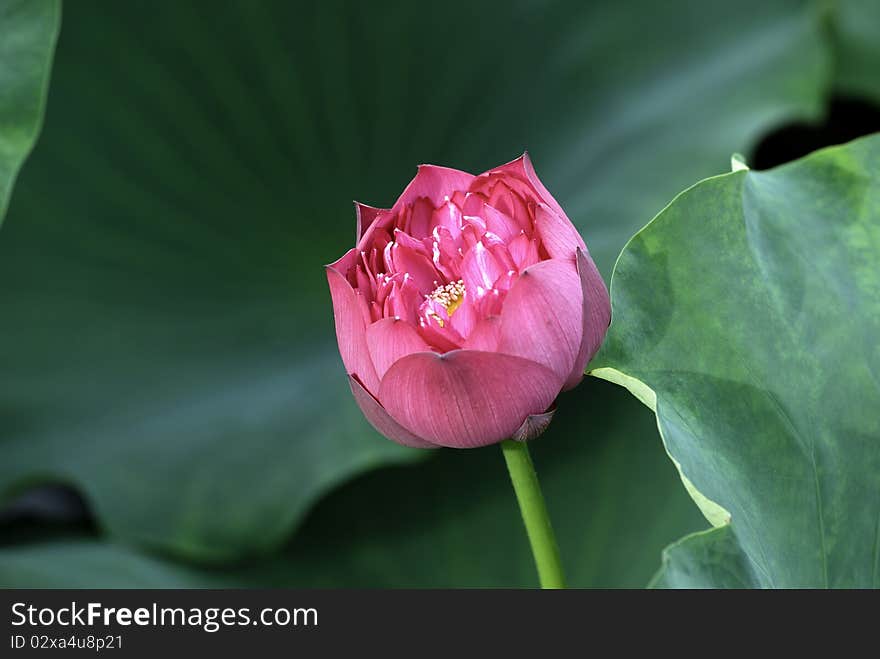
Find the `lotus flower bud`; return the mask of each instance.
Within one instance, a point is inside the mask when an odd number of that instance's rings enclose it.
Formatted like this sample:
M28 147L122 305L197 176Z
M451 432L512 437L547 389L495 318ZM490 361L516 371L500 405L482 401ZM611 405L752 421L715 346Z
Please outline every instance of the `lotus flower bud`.
M406 446L467 448L538 435L548 423L557 394L580 383L585 366L601 344L611 319L608 291L575 227L538 178L527 155L477 176L453 169L424 165L391 209L378 209L357 203L357 245L326 269L332 298L338 344L354 397L368 420L383 435Z

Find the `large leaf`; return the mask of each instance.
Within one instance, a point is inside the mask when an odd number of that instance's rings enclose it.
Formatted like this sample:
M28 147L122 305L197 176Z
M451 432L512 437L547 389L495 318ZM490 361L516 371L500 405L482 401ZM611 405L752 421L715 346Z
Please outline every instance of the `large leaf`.
M60 2L56 0L45 0L38 2L23 0L0 0L0 224L2 224L13 185L19 169L35 142L41 124L52 56L57 34L60 16Z
M658 583L671 586L864 587L880 586L880 297L880 134L765 172L739 171L703 181L681 195L627 244L616 266L612 284L614 319L606 342L594 365L597 375L621 383L655 409L662 436L709 520L723 528L687 539L665 553L666 568Z
M444 451L418 468L382 468L359 478L322 500L282 555L252 561L233 568L208 571L164 561L141 552L88 539L18 538L23 544L0 548L0 586L174 587L193 586L343 586L350 587L401 586L537 586L536 573L499 447L470 451ZM630 409L628 393L594 379L566 397L548 433L532 449L545 489L570 583L580 586L643 586L655 570L660 549L678 534L701 528L706 524L680 486L673 466L652 434L655 419L647 409ZM8 528L4 534L8 543L15 533ZM577 432L589 428L587 438Z
M44 140L27 170L0 244L0 355L5 375L0 382L0 489L8 495L37 480L66 481L84 492L103 528L119 538L190 556L224 559L276 546L285 538L317 495L359 470L412 456L369 431L350 399L332 341L330 310L321 264L336 258L353 240L351 197L379 205L391 203L418 162L431 161L478 171L513 158L528 146L544 180L578 223L605 273L627 237L683 184L723 169L730 151L746 148L763 129L788 117L816 115L827 80L829 58L816 12L801 3L602 2L504 3L492 8L473 2L403 3L383 2L71 3L67 11ZM569 457L573 469L584 469L590 454L578 446ZM597 441L616 441L595 421ZM463 487L453 473L444 488Z

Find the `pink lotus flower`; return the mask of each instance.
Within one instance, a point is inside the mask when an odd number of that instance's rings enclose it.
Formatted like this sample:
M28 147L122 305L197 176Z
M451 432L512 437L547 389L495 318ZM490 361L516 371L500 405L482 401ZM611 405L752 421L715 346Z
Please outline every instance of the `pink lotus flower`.
M410 447L475 447L539 434L548 423L557 394L580 383L585 366L604 338L610 319L609 295L580 235L537 176L527 154L517 160L477 176L449 168L424 165L391 209L383 210L357 203L357 245L326 269L332 297L338 344L354 396L369 422L386 437Z

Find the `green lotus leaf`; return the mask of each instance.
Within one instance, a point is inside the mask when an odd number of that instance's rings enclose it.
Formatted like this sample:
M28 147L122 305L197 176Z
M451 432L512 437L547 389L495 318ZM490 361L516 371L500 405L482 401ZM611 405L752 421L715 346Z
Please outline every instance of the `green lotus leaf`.
M611 280L614 320L604 347L594 362L595 374L623 385L654 408L666 447L715 530L689 537L667 550L658 586L877 587L880 583L880 349L880 135L874 135L765 172L742 170L705 180L681 194L626 245Z
M21 166L36 141L41 125L52 57L60 20L60 2L55 0L32 2L25 0L0 0L0 224L2 224L14 182Z

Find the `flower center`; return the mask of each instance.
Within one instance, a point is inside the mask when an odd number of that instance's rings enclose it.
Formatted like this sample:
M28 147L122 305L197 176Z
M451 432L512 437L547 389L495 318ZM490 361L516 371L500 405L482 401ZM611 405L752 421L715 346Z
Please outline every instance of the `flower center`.
M448 317L451 317L456 310L460 307L464 299L465 293L465 286L463 280L460 280L446 284L438 286L427 298L434 301L444 308ZM443 328L442 320L438 317L437 319Z
M459 280L444 285L438 286L428 297L440 304L446 311L450 317L460 306L463 301L465 293L465 286L463 280Z

